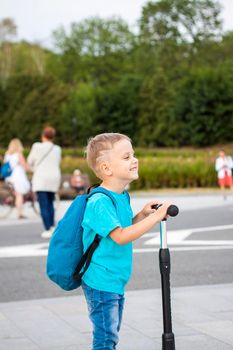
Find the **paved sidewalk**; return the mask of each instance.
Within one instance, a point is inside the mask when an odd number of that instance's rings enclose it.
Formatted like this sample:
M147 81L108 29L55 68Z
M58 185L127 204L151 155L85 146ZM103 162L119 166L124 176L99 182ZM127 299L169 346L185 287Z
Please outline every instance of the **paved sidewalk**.
M0 350L82 350L91 349L91 327L88 319L85 301L83 296L72 296L62 298L46 299L18 302L0 303ZM172 288L173 331L175 335L176 349L181 350L228 350L233 349L233 284L217 285L192 287ZM126 293L126 303L123 323L120 336L119 350L161 350L162 319L161 300L161 290L142 290L140 291L130 291Z

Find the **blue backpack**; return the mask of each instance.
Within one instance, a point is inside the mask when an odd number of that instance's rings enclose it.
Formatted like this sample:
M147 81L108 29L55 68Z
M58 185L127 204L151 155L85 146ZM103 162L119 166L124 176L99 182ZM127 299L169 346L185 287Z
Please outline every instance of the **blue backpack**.
M2 177L3 179L10 176L12 173L12 169L9 162L6 162L2 164L1 167L0 171L1 175L1 179Z
M116 209L116 203L115 199L110 192L101 187L97 187L90 192L90 193L77 196L67 211L62 219L58 224L50 241L47 260L47 274L49 278L63 289L68 291L77 288L81 285L81 278L89 266L93 253L98 246L101 239L97 233L94 240L85 253L83 255L83 241L82 243L83 232L82 223L87 202L88 199L93 195L97 193L102 193L108 196L112 201Z

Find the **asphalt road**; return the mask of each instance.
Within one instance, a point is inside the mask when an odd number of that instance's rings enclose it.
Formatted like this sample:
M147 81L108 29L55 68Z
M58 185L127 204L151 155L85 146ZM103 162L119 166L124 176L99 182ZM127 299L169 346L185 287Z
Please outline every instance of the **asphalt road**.
M184 286L229 283L233 283L233 205L224 206L205 209L195 209L182 212L178 217L169 219L167 223L168 242L171 255L171 286ZM41 239L40 235L42 227L40 223L0 226L0 302L46 298L80 294L80 289L70 293L62 291L47 278L45 273L47 241ZM134 243L134 267L132 277L126 290L134 290L154 288L160 288L160 279L158 255L159 249L158 227ZM4 257L8 248L17 248L11 257ZM27 253L27 249L32 249L32 253Z

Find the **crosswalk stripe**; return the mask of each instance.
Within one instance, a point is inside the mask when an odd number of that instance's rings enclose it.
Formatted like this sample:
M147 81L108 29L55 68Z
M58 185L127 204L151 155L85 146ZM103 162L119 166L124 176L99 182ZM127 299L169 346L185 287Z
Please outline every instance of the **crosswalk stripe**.
M233 249L233 245L229 246L207 246L189 247L172 247L168 249L172 252L193 251L210 250L226 250ZM140 249L135 249L134 248L133 253L137 254L142 253L155 253L159 251L159 248L138 248Z
M180 252L185 251L208 250L214 250L233 249L233 240L199 240L201 239L193 240L185 240L189 235L202 232L207 232L223 230L228 230L233 229L233 225L223 225L219 226L205 227L190 229L168 231L168 245L171 251L175 251ZM12 246L2 247L0 249L0 258L7 258L34 257L47 256L48 244L50 243L46 242L44 243L32 244ZM142 253L147 253L158 252L160 241L159 232L155 233L150 233L146 234L141 238L150 238L143 242L144 246L149 246L153 245L153 248L134 248L133 251L135 254Z

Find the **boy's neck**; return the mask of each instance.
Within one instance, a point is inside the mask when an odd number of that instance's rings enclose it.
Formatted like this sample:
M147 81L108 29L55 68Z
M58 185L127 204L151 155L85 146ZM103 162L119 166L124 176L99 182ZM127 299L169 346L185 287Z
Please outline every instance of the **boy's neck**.
M118 193L123 193L127 184L123 184L108 182L103 180L101 184L99 185L102 187L108 190Z

